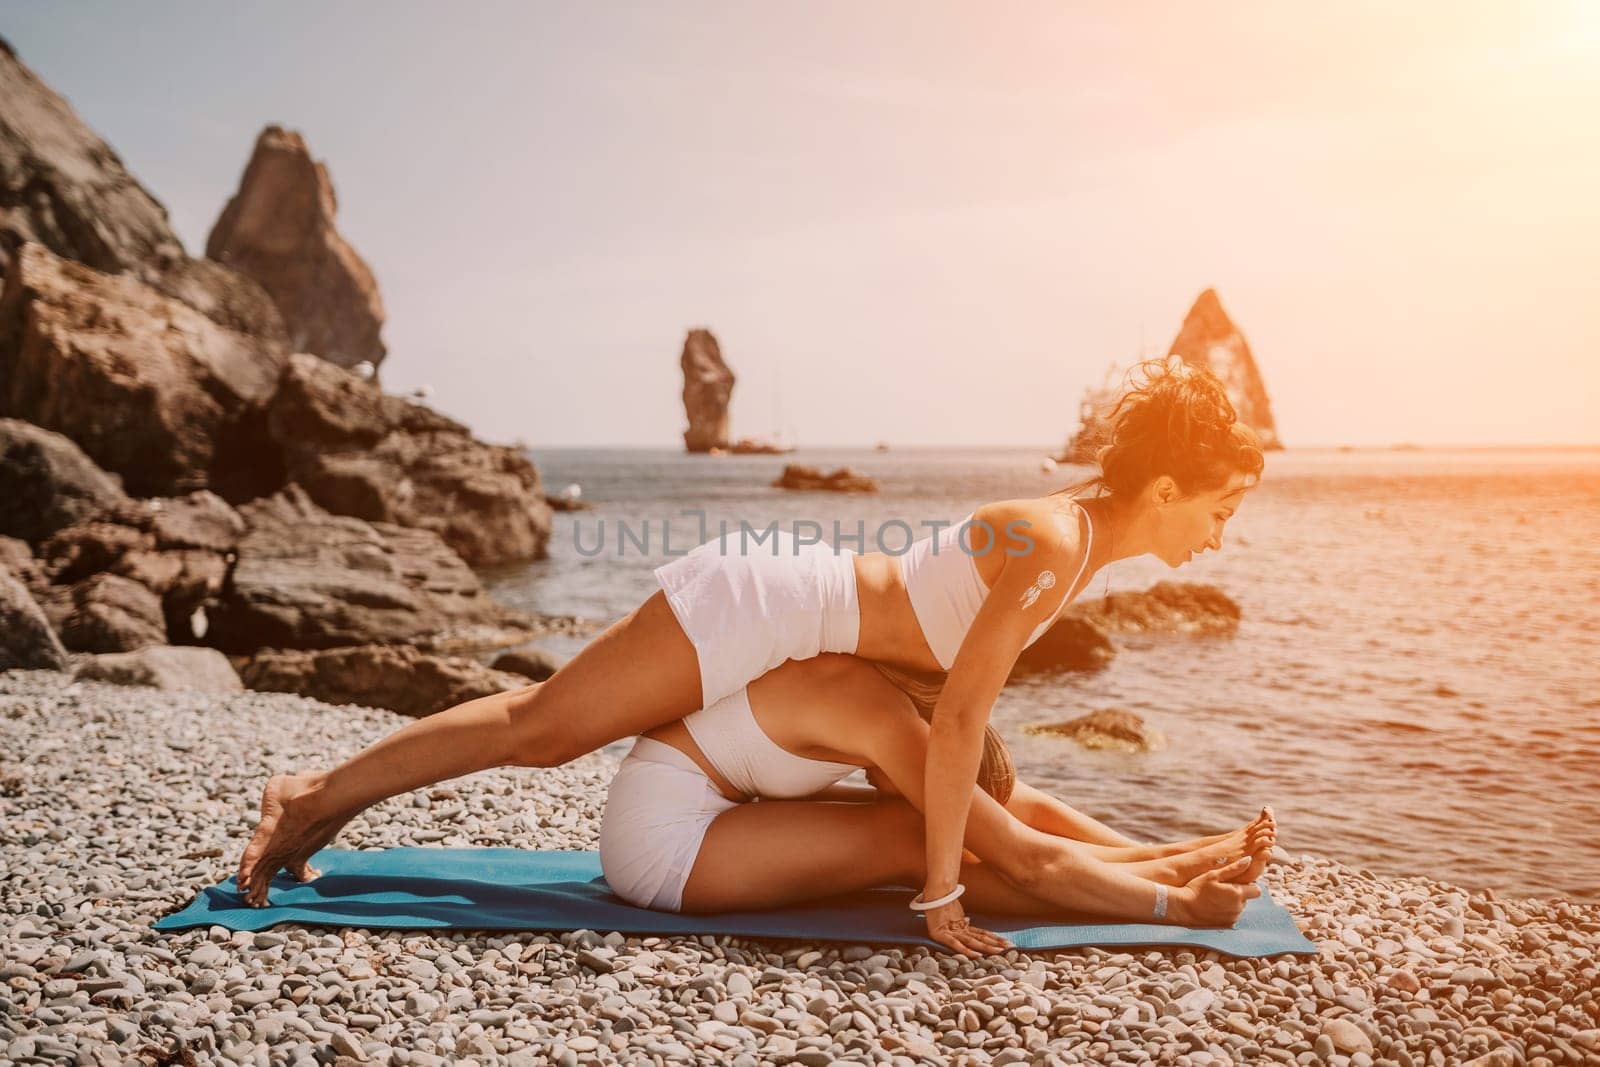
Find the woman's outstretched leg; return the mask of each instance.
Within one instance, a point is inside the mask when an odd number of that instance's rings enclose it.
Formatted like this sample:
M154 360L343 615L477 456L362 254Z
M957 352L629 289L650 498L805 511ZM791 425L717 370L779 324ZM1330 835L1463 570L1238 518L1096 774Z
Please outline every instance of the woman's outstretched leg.
M739 806L719 815L708 828L683 891L681 910L695 912L770 908L886 884L915 885L924 879L923 826L921 813L900 798L864 804L768 800ZM1093 914L1139 921L1152 919L1158 883L1133 872L1127 865L1110 864L1073 851L1060 839L1040 834L1041 840L1015 843L1020 855L1049 875L1020 886L995 863L963 863L961 879L968 887L966 901L972 910L1004 914L1038 915ZM1231 898L1243 900L1260 894L1253 884L1237 884L1210 889L1205 902L1213 912ZM1166 922L1201 921L1175 908L1166 916ZM1241 868L1222 873L1242 880ZM991 950L1005 947L997 938Z
M373 744L330 771L273 776L264 789L260 821L239 862L238 885L252 905L265 905L270 881L283 867L299 878L314 876L306 862L353 817L383 799L443 780L499 766L555 767L610 743L678 719L703 706L697 653L659 590L640 607L606 629L545 682L472 700L414 722Z
M1096 859L1112 863L1157 865L1151 869L1160 869L1161 864L1181 870L1195 863L1215 863L1220 860L1230 861L1245 852L1253 852L1264 845L1269 848L1275 845L1276 824L1269 807L1265 807L1256 819L1237 830L1212 836L1170 843L1129 847L1109 846L1079 841L1063 835L1054 835Z
M683 892L681 911L690 912L767 909L884 885L919 885L924 879L922 814L902 800L885 800L859 804L768 800L731 809L718 816L708 829ZM1061 915L1063 907L1015 888L986 863L963 863L961 874L971 908L993 913L1023 915Z

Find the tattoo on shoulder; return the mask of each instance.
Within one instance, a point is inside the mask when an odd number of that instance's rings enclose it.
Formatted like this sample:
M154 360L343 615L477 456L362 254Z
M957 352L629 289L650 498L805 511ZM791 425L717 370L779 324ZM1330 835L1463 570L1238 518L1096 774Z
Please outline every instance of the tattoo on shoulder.
M1021 607L1025 609L1031 607L1036 601L1043 591L1052 588L1056 583L1056 577L1052 570L1046 569L1041 572L1021 596Z

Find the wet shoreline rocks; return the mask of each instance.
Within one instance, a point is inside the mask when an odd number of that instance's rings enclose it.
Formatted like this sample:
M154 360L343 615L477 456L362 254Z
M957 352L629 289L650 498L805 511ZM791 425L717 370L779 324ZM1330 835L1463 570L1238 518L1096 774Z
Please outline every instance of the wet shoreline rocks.
M1130 752L1153 752L1166 748L1166 738L1160 731L1148 725L1136 714L1122 709L1111 708L1100 710L1062 723L1028 724L1023 727L1024 732L1033 735L1056 737L1072 740L1088 750L1111 749Z
M17 757L0 774L0 1058L16 1062L180 1060L302 1064L364 1061L408 1064L638 1062L977 1064L1084 1063L1422 1065L1582 1063L1600 1053L1600 906L1550 898L1509 898L1416 877L1384 877L1325 858L1285 855L1264 878L1318 948L1317 956L1238 960L1208 951L1101 948L1003 955L973 962L918 948L724 937L654 937L585 930L547 933L307 928L292 924L252 933L210 928L159 934L149 924L233 872L269 771L322 767L388 734L400 720L393 713L253 691L223 697L76 683L56 672L0 673L0 746ZM388 800L350 822L335 847L464 846L594 849L613 757L596 753L557 770L496 769Z
M1205 584L1162 581L1141 592L1121 591L1091 600L1080 600L1068 606L1059 620L1034 643L1020 653L1008 682L1061 670L1092 671L1107 665L1116 655L1119 647L1112 637L1167 636L1228 637L1236 632L1242 615L1239 605L1222 591Z
M1123 635L1135 635L1148 633L1215 636L1232 634L1237 630L1242 612L1234 600L1215 587L1199 583L1160 581L1143 591L1118 591L1097 599L1075 603L1068 608L1066 615L1089 621L1108 633Z

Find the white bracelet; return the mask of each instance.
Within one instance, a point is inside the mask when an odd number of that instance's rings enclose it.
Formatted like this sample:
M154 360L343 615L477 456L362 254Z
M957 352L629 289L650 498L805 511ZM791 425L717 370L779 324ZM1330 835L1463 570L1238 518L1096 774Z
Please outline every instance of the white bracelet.
M1158 883L1156 887L1156 902L1154 910L1154 917L1158 918L1164 918L1167 911L1168 888L1166 885Z
M920 891L909 904L911 910L922 912L932 910L955 901L964 894L966 887L962 884L958 883L953 891L938 899L930 902L922 902Z

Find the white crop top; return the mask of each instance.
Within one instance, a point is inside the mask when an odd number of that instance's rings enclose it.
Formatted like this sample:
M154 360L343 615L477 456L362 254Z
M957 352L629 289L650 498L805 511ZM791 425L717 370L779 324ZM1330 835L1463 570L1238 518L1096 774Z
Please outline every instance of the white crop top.
M943 670L950 670L960 646L989 591L981 579L973 553L961 546L962 531L975 519L971 513L960 522L916 542L898 558L900 569L914 612L930 649ZM1061 616L1087 564L1092 547L1093 527L1087 510L1078 505L1089 528L1083 560L1077 574L1066 588L1068 595L1055 615L1040 624L1023 645L1029 647Z

